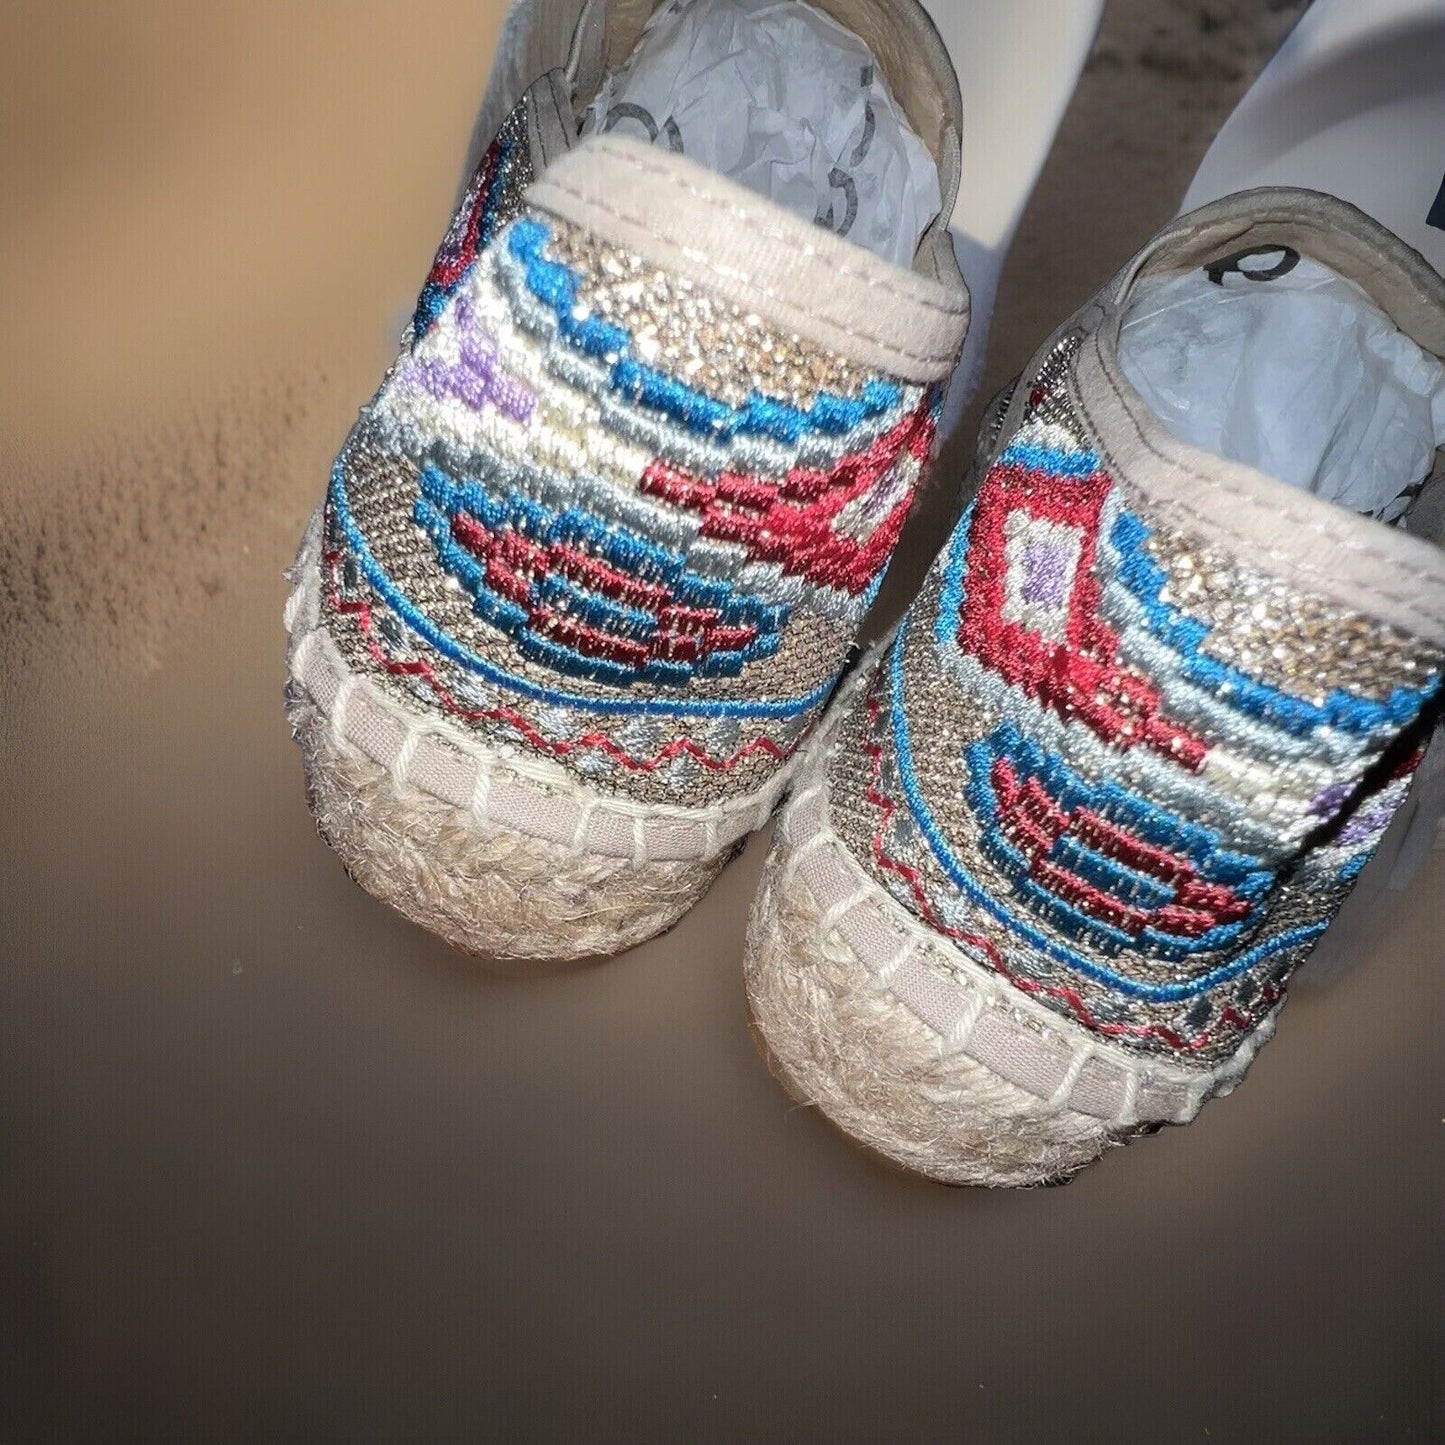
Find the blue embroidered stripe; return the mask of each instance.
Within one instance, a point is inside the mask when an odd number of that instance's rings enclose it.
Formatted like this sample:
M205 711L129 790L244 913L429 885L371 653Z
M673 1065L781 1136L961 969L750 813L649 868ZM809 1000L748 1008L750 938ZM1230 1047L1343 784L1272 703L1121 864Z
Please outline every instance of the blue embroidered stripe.
M602 628L614 635L628 637L643 643L649 641L657 632L657 617L652 613L629 607L612 599L584 589L559 574L553 573L542 578L536 583L537 599L548 607L564 611L590 626Z
M429 332L444 309L452 291L429 280L424 286L419 296L412 322L413 343Z
M1183 962L1198 954L1214 951L1235 941L1251 922L1250 918L1217 926L1191 939L1147 927L1134 935L1090 914L1035 880L1032 861L1001 830L997 802L990 780L992 753L984 741L969 749L970 780L964 792L981 825L980 842L986 855L1017 890L1062 931L1114 953L1136 948L1158 957ZM1139 907L1154 909L1174 901L1174 890L1136 873L1064 836L1049 850L1049 860L1086 877L1073 863L1080 860L1101 877L1093 880L1121 901L1129 902L1131 892L1146 895L1138 900Z
M584 677L621 687L635 686L639 682L678 686L688 684L700 677L735 677L750 663L775 652L778 640L774 639L739 650L714 652L696 663L679 663L666 658L651 658L639 669L602 657L582 653L526 626L515 633L513 639L523 654L565 674Z
M424 498L419 497L413 507L413 518L433 539L442 566L461 581L472 597L473 609L482 618L509 635L513 635L528 627L529 613L518 604L486 589L482 565L452 537L448 519Z
M508 252L522 265L529 290L555 312L559 333L576 348L609 364L611 387L623 396L664 413L696 433L723 440L741 434L761 435L793 445L813 432L839 436L902 403L901 387L874 378L865 383L861 397L853 399L820 393L806 411L754 392L741 408L730 407L631 357L631 336L627 331L592 314L577 315L580 278L564 265L544 255L550 233L543 223L527 216L513 222L507 241Z
M837 682L836 673L810 693L795 698L751 702L737 699L638 699L598 697L543 686L493 664L460 644L418 609L377 563L351 513L341 458L337 459L332 471L328 495L331 512L368 583L388 606L411 630L453 663L516 695L603 716L726 717L744 719L787 719L801 716L821 706L831 694Z
M578 651L536 633L531 613L513 600L495 593L487 585L483 565L453 537L448 517L423 495L414 503L413 518L433 539L441 565L460 580L471 595L476 613L511 636L525 655L571 674L623 687L643 682L685 686L698 677L735 677L748 664L774 656L782 643L780 633L762 634L742 649L718 649L688 664L664 658L651 659L640 668ZM593 626L612 624L613 602L577 589L555 574L541 581L537 600L561 606L556 609ZM631 614L644 625L630 629L637 641L649 641L657 632L657 620L645 612Z
M1369 863L1374 855L1375 848L1373 846L1362 851L1343 865L1339 871L1338 878L1341 883L1354 883L1362 871Z
M1099 457L1092 451L1058 450L1016 441L1009 445L999 457L998 464L1016 466L1024 469L1042 471L1053 476L1087 478L1099 470Z
M1174 889L1154 877L1141 873L1085 844L1078 839L1065 834L1058 838L1047 856L1069 872L1134 908L1153 911L1168 905L1176 898Z
M1150 531L1138 518L1121 511L1111 531L1110 541L1119 556L1118 578L1137 601L1153 634L1179 655L1181 673L1190 680L1214 691L1224 691L1241 711L1299 737L1326 726L1353 735L1366 735L1383 730L1397 730L1411 722L1436 689L1440 678L1434 677L1420 690L1396 689L1383 704L1335 689L1321 707L1278 690L1199 652L1210 629L1161 598L1168 574L1143 550Z
M449 516L469 514L491 533L513 530L542 545L557 544L579 546L642 581L666 586L680 605L716 611L724 625L754 626L761 632L776 632L785 627L791 612L785 604L769 603L737 592L725 581L689 571L685 557L579 508L558 513L521 493L493 494L474 482L459 484L433 464L422 469L420 486L423 497Z
M934 621L934 639L937 646L947 654L956 647L956 631L965 599L964 579L967 567L968 549L976 508L971 501L964 511L948 543L947 557L944 565L940 604Z
M1174 1002L1198 996L1226 983L1280 952L1313 942L1325 930L1326 922L1290 929L1249 949L1226 964L1188 982L1164 985L1145 984L1109 969L1051 939L1009 909L979 884L952 849L929 809L916 774L908 722L903 706L903 661L910 621L906 615L890 655L890 716L899 781L912 816L941 869L961 893L1023 941L1055 961L1122 994L1151 1002ZM1050 903L1060 902L1049 894Z
M1047 752L1038 742L1024 737L1013 722L1005 720L985 742L993 755L1007 757L1022 775L1040 777L1047 790L1067 813L1083 807L1138 834L1145 841L1188 858L1208 881L1239 886L1261 878L1266 888L1273 883L1273 873L1263 869L1259 859L1223 848L1220 835L1197 822L1177 816L1123 788L1116 780L1107 778L1093 784L1077 776L1061 758Z

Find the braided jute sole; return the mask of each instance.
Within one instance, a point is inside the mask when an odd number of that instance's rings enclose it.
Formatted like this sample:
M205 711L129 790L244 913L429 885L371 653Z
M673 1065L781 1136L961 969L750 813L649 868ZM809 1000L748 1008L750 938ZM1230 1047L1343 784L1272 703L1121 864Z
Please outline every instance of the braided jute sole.
M909 914L859 866L830 824L825 768L844 705L841 699L801 765L792 799L783 812L751 916L745 958L746 988L755 1029L774 1072L796 1100L816 1107L847 1135L900 1166L948 1184L1022 1186L1061 1182L1111 1148L1167 1123L1188 1123L1209 1097L1231 1091L1274 1028L1278 1007L1222 1065L1197 1069L1131 1054L1035 1003ZM866 682L865 666L850 690Z
M320 514L307 529L294 569L285 619L289 637L286 710L303 758L308 800L320 833L358 884L403 915L468 953L499 959L569 960L620 952L668 930L705 894L727 861L770 816L788 779L785 768L760 792L715 809L646 807L583 787L559 767L487 747L441 718L410 709L371 679L351 671L321 618Z

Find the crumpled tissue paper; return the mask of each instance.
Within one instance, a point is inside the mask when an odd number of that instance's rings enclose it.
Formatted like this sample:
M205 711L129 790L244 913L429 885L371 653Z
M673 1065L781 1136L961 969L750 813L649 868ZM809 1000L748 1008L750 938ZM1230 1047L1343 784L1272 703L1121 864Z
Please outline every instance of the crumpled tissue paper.
M910 267L921 236L942 209L940 186L934 158L898 108L866 44L839 24L800 0L672 0L653 15L631 57L607 79L584 119L583 133L610 132L641 138L686 156L901 266Z

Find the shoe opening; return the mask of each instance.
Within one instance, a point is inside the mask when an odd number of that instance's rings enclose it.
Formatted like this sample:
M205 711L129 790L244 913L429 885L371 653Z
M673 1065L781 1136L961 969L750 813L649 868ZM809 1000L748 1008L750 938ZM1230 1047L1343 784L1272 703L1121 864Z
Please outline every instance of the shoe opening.
M1277 479L1365 516L1436 536L1445 488L1436 455L1445 440L1445 365L1402 331L1360 287L1327 265L1290 247L1268 245L1219 257L1194 270L1141 277L1124 314L1117 352L1124 375L1161 422L1177 438L1216 455L1251 465Z
M832 5L833 15L799 0L669 0L652 14L629 56L607 72L583 119L582 133L617 132L681 154L899 266L911 267L921 241L945 207L939 164L897 100L884 69L865 40L844 24L848 5Z

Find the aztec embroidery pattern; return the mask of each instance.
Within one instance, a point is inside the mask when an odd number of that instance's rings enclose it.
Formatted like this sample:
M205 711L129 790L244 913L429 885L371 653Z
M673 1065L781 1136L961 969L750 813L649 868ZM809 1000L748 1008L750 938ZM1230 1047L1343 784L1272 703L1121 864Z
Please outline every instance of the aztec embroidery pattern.
M327 560L332 628L353 663L480 735L560 761L580 776L644 800L707 804L757 788L793 753L829 696L856 628L882 580L933 441L941 391L862 372L546 214L524 210L473 255L488 229L486 163L423 296L442 299L363 416L335 467L327 507Z
M499 229L521 211L523 191L533 178L527 129L527 103L525 99L512 110L480 161L436 255L417 304L410 331L414 342L426 336L476 261L492 243Z
M1385 753L1437 690L1442 657L1396 631L1262 576L1152 519L1147 498L1109 473L1073 416L1061 388L1045 375L873 680L865 707L850 722L832 766L834 807L856 853L897 899L973 958L1045 1004L1119 1043L1204 1061L1226 1056L1282 995L1288 976L1318 938L1403 799L1416 758Z

